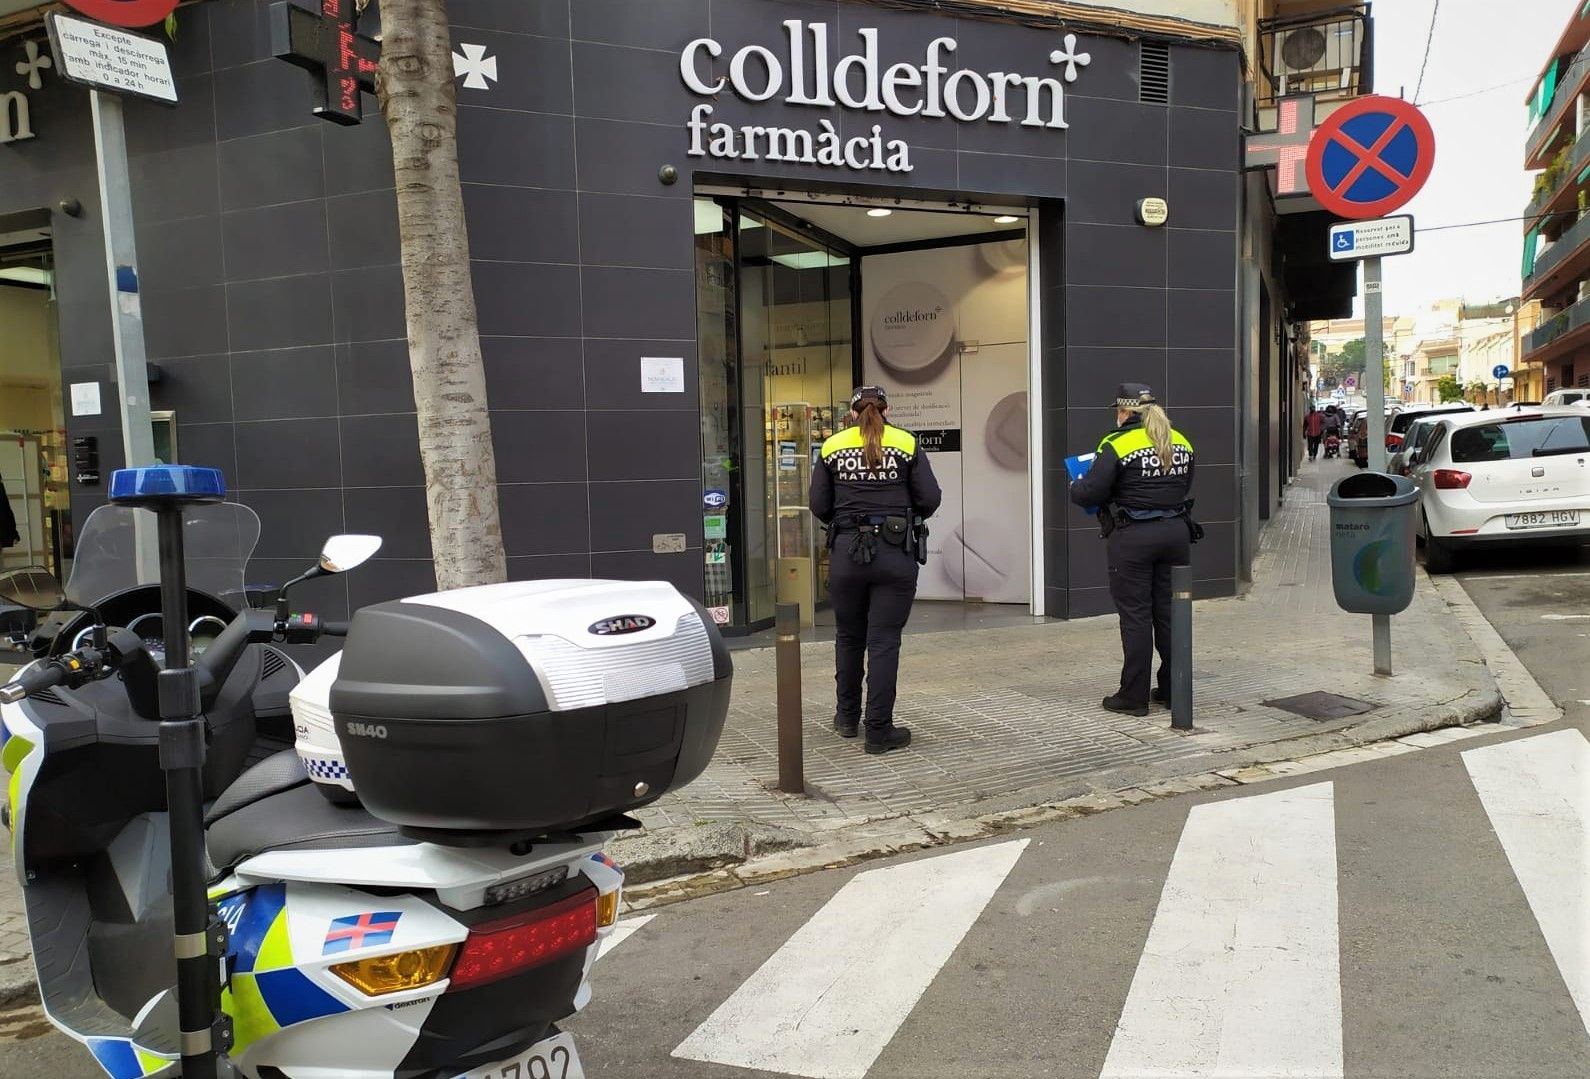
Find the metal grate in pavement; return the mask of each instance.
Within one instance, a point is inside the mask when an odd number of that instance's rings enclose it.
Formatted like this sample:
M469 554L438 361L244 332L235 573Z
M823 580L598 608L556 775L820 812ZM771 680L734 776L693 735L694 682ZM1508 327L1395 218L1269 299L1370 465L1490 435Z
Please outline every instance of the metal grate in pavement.
M1322 691L1314 691L1287 697L1263 701L1264 705L1320 721L1341 719L1366 713L1374 709L1376 704Z

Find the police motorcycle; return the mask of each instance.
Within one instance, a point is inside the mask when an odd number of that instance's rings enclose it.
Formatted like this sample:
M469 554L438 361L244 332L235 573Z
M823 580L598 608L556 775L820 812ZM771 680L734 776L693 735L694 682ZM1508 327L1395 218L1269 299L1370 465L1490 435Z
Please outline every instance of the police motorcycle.
M590 1001L589 971L617 916L624 875L602 849L616 831L639 826L626 812L698 777L714 751L727 713L732 667L707 612L664 583L537 581L463 589L364 607L347 626L288 611L291 588L309 578L351 570L378 550L377 537L333 536L316 566L284 588L270 609L251 609L243 571L260 530L253 511L226 502L218 471L174 466L115 472L110 499L83 524L67 589L37 570L0 577L4 598L54 615L59 631L0 694L0 766L10 773L3 815L22 888L42 1005L54 1026L81 1043L109 1076L288 1079L581 1079L577 1047L556 1024ZM290 647L346 634L344 649L305 676Z

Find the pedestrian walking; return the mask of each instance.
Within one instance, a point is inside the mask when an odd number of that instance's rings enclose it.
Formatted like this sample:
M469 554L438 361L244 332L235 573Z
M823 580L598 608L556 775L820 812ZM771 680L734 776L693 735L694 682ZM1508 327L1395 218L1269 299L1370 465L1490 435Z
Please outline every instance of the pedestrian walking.
M865 668L865 751L876 755L910 744L911 732L893 723L901 637L914 601L920 564L925 562L926 520L936 512L943 497L927 457L913 434L886 423L889 408L885 390L876 386L857 387L850 401L851 424L825 441L811 479L809 508L826 527L830 552L829 594L836 621L835 657L837 706L833 726L842 737L857 737L863 717L862 685Z
M1107 541L1110 592L1119 616L1124 661L1118 691L1101 701L1106 710L1137 716L1148 715L1153 656L1156 647L1161 661L1153 700L1169 705L1171 641L1171 568L1189 561L1191 544L1202 537L1202 529L1191 519L1194 451L1189 439L1173 428L1165 411L1157 404L1149 385L1125 382L1116 391L1117 428L1101 440L1089 471L1070 486L1071 501L1082 507L1097 507L1101 530Z
M1323 413L1311 405L1304 422L1304 432L1307 439L1308 454L1310 460L1315 460L1323 437L1325 422Z

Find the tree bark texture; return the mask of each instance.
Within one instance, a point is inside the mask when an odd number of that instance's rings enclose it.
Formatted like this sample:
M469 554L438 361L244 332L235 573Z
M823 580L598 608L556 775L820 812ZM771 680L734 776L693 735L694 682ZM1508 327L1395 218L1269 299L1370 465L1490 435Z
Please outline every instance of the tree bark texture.
M382 46L378 91L393 150L410 359L437 587L444 589L499 582L507 578L499 511L497 477L457 155L454 69L445 0L381 0Z

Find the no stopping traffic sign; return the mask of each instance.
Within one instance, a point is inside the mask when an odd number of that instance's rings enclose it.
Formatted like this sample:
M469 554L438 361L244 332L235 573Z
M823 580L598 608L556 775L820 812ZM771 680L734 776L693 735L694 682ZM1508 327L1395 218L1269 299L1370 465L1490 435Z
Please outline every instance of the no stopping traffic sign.
M91 18L114 25L129 28L142 28L161 22L175 11L180 0L64 0L66 5Z
M1305 168L1310 190L1324 209L1342 218L1365 219L1387 215L1409 202L1427 180L1433 166L1435 150L1433 132L1428 121L1416 107L1399 99L1373 95L1353 100L1336 111L1317 128L1309 144Z

